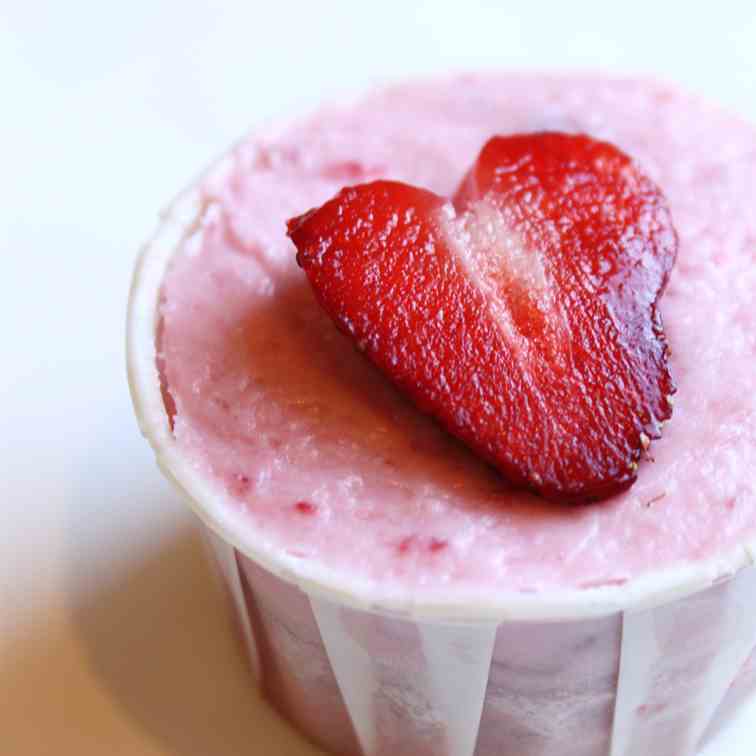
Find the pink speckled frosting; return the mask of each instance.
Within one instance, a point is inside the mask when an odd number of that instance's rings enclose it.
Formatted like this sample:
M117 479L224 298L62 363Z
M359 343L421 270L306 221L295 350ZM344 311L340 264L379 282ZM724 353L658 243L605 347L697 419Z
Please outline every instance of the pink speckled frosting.
M235 149L227 170L202 184L203 212L193 232L177 251L163 285L159 347L163 378L175 406L174 434L184 453L217 487L217 496L245 512L245 523L269 544L297 557L413 595L424 586L523 591L619 584L650 571L716 555L756 534L756 130L673 89L647 82L489 75L401 86L376 93L350 107L323 111L268 138L249 138ZM630 491L602 504L578 508L553 505L507 487L501 478L419 413L339 334L317 305L285 232L285 220L327 200L344 185L385 177L409 182L449 195L490 135L544 129L586 133L615 143L636 158L667 194L680 236L680 254L662 308L678 390L673 418Z

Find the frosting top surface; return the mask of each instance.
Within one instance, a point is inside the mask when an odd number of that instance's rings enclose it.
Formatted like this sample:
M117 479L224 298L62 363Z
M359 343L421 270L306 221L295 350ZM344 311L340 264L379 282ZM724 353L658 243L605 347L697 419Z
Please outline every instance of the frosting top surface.
M325 110L274 133L245 139L201 184L202 213L174 257L162 286L159 364L174 410L174 435L184 454L215 486L225 505L243 511L245 525L270 547L403 592L429 585L524 592L621 584L653 570L713 556L756 536L756 321L756 133L753 128L689 96L657 83L584 78L484 75L402 85L375 92L352 106ZM605 502L583 507L555 505L511 488L493 471L409 404L334 326L317 304L285 231L285 220L329 199L343 186L388 177L451 195L483 144L491 135L542 130L581 132L613 142L634 157L666 193L680 238L679 258L661 305L677 390L674 414L631 490Z

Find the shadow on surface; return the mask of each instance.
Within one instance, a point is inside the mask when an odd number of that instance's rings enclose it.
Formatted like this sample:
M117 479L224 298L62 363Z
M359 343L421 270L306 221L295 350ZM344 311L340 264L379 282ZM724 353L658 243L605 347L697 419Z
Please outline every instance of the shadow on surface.
M198 533L190 526L113 584L108 591L90 598L74 611L74 627L96 680L138 724L172 753L182 756L236 756L314 753L259 699L239 643L235 641L227 605L206 558Z
M188 526L143 559L134 561L120 574L113 575L65 612L51 605L0 649L0 753L16 756L100 756L104 753L147 756L317 756L320 752L307 744L260 699L233 631L224 597L213 576L197 532Z

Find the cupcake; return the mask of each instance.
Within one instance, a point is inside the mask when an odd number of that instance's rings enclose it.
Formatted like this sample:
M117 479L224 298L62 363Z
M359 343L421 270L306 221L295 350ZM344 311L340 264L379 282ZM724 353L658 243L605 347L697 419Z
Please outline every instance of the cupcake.
M268 700L311 740L334 754L438 756L684 756L694 752L734 681L752 679L746 664L756 644L756 571L756 483L756 322L752 302L756 286L756 135L753 128L681 92L649 81L487 74L396 86L244 139L173 203L141 257L133 280L128 327L129 378L137 416L162 468L203 521L243 632L253 670ZM452 197L492 136L590 134L592 144L616 145L663 195L677 231L660 242L677 263L654 284L667 289L645 323L661 341L656 367L669 368L677 387L672 418L651 413L628 466L580 488L592 502L576 505L570 481L550 488L537 458L526 476L501 461L449 419L460 408L433 405L431 392L418 398L343 325L306 264L318 235L297 239L298 229L344 188L398 181L439 197ZM644 277L657 263L641 249L634 270ZM534 291L531 269L525 293Z

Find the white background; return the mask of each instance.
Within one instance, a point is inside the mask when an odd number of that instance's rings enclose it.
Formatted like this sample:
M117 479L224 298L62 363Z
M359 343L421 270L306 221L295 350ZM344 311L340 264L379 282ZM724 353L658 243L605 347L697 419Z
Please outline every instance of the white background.
M124 310L131 266L140 242L150 233L158 211L194 174L250 125L376 81L418 72L485 67L580 68L653 73L699 91L756 121L756 10L752 2L691 2L422 2L287 2L216 4L201 2L0 2L0 426L3 440L0 473L0 754L225 756L239 754L303 756L316 753L260 703L244 671L188 515L156 469L131 417L123 360ZM752 756L756 747L756 700L706 752L706 756Z

